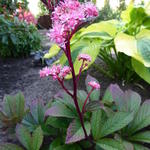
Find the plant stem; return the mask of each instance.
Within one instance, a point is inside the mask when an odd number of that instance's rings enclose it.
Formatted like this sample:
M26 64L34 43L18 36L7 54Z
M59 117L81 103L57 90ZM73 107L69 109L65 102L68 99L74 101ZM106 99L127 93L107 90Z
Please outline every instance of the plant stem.
M89 93L88 93L87 97L84 102L82 109L82 113L83 115L85 111L85 107L88 99L92 92L93 92L94 88L93 87Z
M82 63L82 64L79 70L78 76L77 77L77 81L76 82L78 83L81 73L84 68L84 59Z
M71 96L73 99L73 94L69 92L69 91L64 85L63 81L61 81L58 77L58 80L63 89L65 90L67 94Z
M82 127L85 135L86 140L88 137L84 124L83 116L80 110L79 105L77 99L77 84L76 79L75 72L72 60L71 54L70 43L70 39L66 45L67 55L70 68L71 66L72 72L73 86L73 92L74 90L73 97L74 102L77 112L78 113L81 124Z

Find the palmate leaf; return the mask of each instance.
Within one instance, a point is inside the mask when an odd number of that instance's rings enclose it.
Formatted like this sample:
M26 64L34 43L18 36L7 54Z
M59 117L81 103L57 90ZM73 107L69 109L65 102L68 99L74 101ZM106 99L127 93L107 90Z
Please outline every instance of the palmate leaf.
M117 84L112 84L106 89L106 93L105 91L102 101L104 103L110 105L113 103L111 102L115 102L118 107L119 110L121 110L124 105L123 97L124 93Z
M14 144L8 143L1 143L0 146L0 150L23 150L23 148L21 148L21 147Z
M85 136L83 130L81 126L81 124L79 120L73 120L72 124L71 122L67 130L66 142L65 143L67 144L74 143L81 140L85 138ZM84 123L85 127L86 130L88 135L90 134L90 131L91 127L89 122L86 122Z
M22 119L22 124L26 126L31 132L35 130L39 125L43 125L44 123L45 116L44 115L46 107L44 106L43 101L39 100L34 100L30 106L30 112L26 114L23 120Z
M95 111L92 113L91 122L91 127L93 138L96 140L100 138L100 132L101 134L100 130L101 132L102 122L102 110L98 109L100 110Z
M100 137L104 137L112 133L114 133L114 132L119 130L128 125L133 119L133 115L132 113L124 112L118 112L114 113L114 115L108 118L103 124L102 129L101 127Z
M148 143L150 143L150 131L143 131L145 132L141 132L134 135L130 137L129 136L129 140L134 141Z
M125 91L123 98L124 102L125 102L123 107L122 110L123 111L129 112L132 113L133 111L134 114L139 110L141 102L141 98L139 94L131 90L127 90L129 91Z
M20 121L25 114L25 102L23 94L20 92L14 96L5 96L4 101L4 108L3 106L5 114L9 117L11 117L16 116Z
M90 101L90 102L86 104L85 108L85 112L91 112L99 110L104 107L103 103L102 105L100 101Z
M126 150L122 143L116 140L108 138L103 138L105 139L102 139L96 142L96 144L100 147L105 150Z
M149 124L150 126L150 100L146 100L142 105L136 115L133 121L131 122L129 127L127 131L128 134L131 135L136 132L143 128L148 126Z
M88 84L88 82L92 81L96 81L94 82L98 83L100 82L91 76L89 74L86 78L85 82L86 88L89 94L90 90L91 92L92 86L91 88ZM92 101L96 101L99 100L100 94L100 90L98 89L99 90L95 90L91 93L90 98Z
M73 145L64 145L57 147L54 149L52 150L82 150L79 145L75 144Z
M134 150L148 150L150 149L146 147L139 144L134 144Z
M76 112L76 111L75 107L74 102L71 96L67 94L64 90L60 90L55 96L57 100L58 98L58 102L59 100L62 104L63 103L69 108L75 112ZM69 92L74 93L72 91Z
M85 100L87 96L87 93L83 90L78 90L77 92L77 96L80 109L80 111L81 111Z
M42 144L43 140L43 132L41 128L42 127L39 127L33 132L32 137L32 150L39 150Z
M31 150L32 148L32 138L30 133L28 129L22 125L17 125L16 130L16 135L21 144L28 150Z
M77 117L75 112L68 107L68 106L61 102L61 101L58 100L54 103L53 104L45 113L45 116L62 117L71 118L76 118Z
M65 129L69 126L70 120L70 119L63 118L59 117L48 117L46 121L46 125L49 125L55 128L61 128Z

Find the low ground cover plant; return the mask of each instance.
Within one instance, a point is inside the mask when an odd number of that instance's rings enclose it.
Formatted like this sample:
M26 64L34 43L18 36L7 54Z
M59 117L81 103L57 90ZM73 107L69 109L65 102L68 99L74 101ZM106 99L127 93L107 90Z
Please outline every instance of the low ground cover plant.
M40 70L40 78L51 77L55 80L60 83L63 89L56 94L51 102L46 105L44 105L42 101L33 101L27 114L23 117L22 121L18 123L15 130L17 138L23 146L18 146L14 144L6 143L0 144L0 149L5 150L20 150L24 149L31 150L37 150L41 149L48 150L85 150L89 149L96 150L149 150L148 146L144 143L150 143L150 133L148 127L150 124L150 103L147 99L142 105L140 95L130 90L124 92L115 84L111 84L107 89L102 98L100 95L100 83L94 78L88 75L85 82L86 87L86 91L82 90L78 90L78 84L80 81L81 72L87 67L92 60L91 56L85 53L80 53L76 58L80 66L78 71L78 75L75 74L75 67L73 64L73 59L71 54L70 43L71 38L73 35L87 20L95 18L98 14L96 7L91 3L81 4L75 0L65 0L56 7L53 18L53 27L50 32L51 38L63 49L68 61L68 66L57 65L53 65L50 67L46 67ZM69 90L64 83L65 77L69 75L72 76L73 86L73 90ZM45 145L45 139L49 137L49 142ZM69 20L66 16L70 17ZM6 105L8 108L9 104ZM84 9L84 11L80 11Z

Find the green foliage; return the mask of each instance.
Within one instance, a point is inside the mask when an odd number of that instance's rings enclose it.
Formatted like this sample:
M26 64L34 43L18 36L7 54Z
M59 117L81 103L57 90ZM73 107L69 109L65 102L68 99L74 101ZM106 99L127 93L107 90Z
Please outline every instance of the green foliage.
M89 97L88 101L85 105L85 111L81 113L84 118L83 122L88 136L85 140L85 135L80 121L76 111L74 103L71 96L62 91L58 92L54 97L54 100L49 104L45 106L41 101L33 101L28 113L16 128L16 136L22 145L28 150L39 150L40 147L46 150L79 150L83 149L102 150L147 150L146 144L150 144L150 132L148 128L147 128L150 124L150 100L147 100L141 104L141 98L139 94L131 90L123 91L115 84L111 84L106 90L103 97L99 101L100 95L100 91L96 91L99 93L91 97ZM89 92L88 85L86 84L87 91L79 90L77 95L80 111L82 110L85 100ZM15 145L1 143L0 148L4 150L9 150L12 145L12 150L22 150L22 148ZM52 141L47 149L45 149L45 145L41 146L44 139L50 135ZM92 76L87 76L86 83L90 80L97 81ZM20 106L18 112L23 109L23 105L19 104L16 106ZM9 112L10 109L7 104L5 109ZM11 105L15 105L12 102Z
M0 111L0 126L2 130L6 130L7 128L11 128L16 126L16 124L21 122L23 118L27 111L25 108L25 102L24 97L22 93L19 93L14 96L5 96L2 111Z
M32 134L32 136L29 131L26 127L25 127L21 125L18 125L16 128L16 135L21 144L28 150L39 150L42 144L43 140L43 133L41 127L38 127Z
M35 51L40 49L40 42L41 40L38 32L34 25L29 25L24 22L21 22L16 18L13 20L6 19L5 17L1 15L0 18L0 57L12 57L27 56L29 55L31 51Z
M14 144L6 143L1 143L0 145L0 149L3 150L23 150L23 148L21 148L21 147Z
M126 10L121 13L121 20L119 21L115 20L103 21L96 23L92 24L85 28L83 28L76 33L71 40L71 48L74 65L76 74L78 74L79 67L81 64L77 60L77 55L80 53L86 53L92 56L92 61L89 66L94 63L97 57L98 57L105 63L107 67L106 66L105 70L101 64L94 64L95 67L107 76L113 79L117 78L128 83L129 82L134 82L140 80L139 76L149 83L150 83L149 76L150 76L149 69L150 65L149 64L149 50L150 28L149 23L150 25L149 12L149 4L146 6L139 6L137 7L130 3ZM46 58L52 57L58 53L60 50L56 45L51 48L48 54L45 55ZM67 60L64 55L55 63L60 63L64 65L67 65ZM140 71L139 67L140 68L144 71ZM70 78L70 76L66 78Z
M0 14L5 14L6 16L13 15L13 13L15 13L17 8L22 7L23 9L27 9L28 5L28 1L26 0L1 0L0 3Z
M38 3L39 12L38 16L41 16L49 14L49 12L44 4L40 1Z

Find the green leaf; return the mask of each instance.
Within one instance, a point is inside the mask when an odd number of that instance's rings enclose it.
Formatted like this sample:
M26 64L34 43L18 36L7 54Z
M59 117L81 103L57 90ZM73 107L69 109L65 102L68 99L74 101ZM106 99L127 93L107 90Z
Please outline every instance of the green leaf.
M148 126L149 124L150 126L150 101L148 100L144 102L137 113L134 119L131 123L129 127L127 132L128 132L129 135L131 135L136 132L143 128Z
M31 147L32 139L30 133L28 129L22 125L17 125L16 130L16 135L21 144L28 150L29 150L33 149Z
M90 90L91 92L92 86L91 88L88 84L88 82L93 81L94 81L99 84L98 80L97 80L91 76L89 74L86 78L85 82L86 88L89 94ZM98 89L99 90L95 90L91 93L90 98L92 101L96 101L99 100L100 94L100 90Z
M73 145L63 145L55 148L54 150L82 150L79 145L75 144Z
M108 135L112 133L121 129L129 124L133 119L133 115L132 113L122 112L115 112L117 113L113 113L115 114L109 118L104 122L102 127L101 130L100 137L103 137Z
M23 95L20 91L16 96L15 100L16 98L16 112L19 119L21 120L25 114L25 100Z
M132 4L134 3L130 3L125 11L122 11L121 15L121 19L125 22L129 22L128 23L131 21L130 14L132 10L134 5Z
M87 33L83 35L82 34L82 39L86 38L90 38L88 39L92 38L96 38L97 39L98 38L104 40L112 40L112 38L108 33L104 32L93 32L95 31ZM86 31L86 30L85 29L85 31Z
M97 145L104 149L105 150L125 150L125 149L122 143L116 140L108 138L103 138L105 139L102 139L96 142L96 146Z
M117 32L117 27L118 21L116 20L110 20L108 21L102 21L98 23L95 23L89 26L82 31L84 32L81 32L80 36L83 36L93 32L95 33L99 33L94 35L96 36L97 37L99 36L97 35L101 32L100 36L99 34L100 38L103 32L104 33L111 36L115 36L115 35Z
M143 64L135 59L132 59L132 65L136 73L147 82L150 83L150 67L145 67L144 64Z
M87 96L87 93L83 90L78 90L77 92L77 96L80 109L80 111L81 111L85 100Z
M102 111L100 110L96 110L98 111L94 111L92 114L91 120L91 124L92 134L94 139L97 140L100 138L100 132L101 134L100 130L101 132L102 122L102 118L101 120L102 116Z
M141 38L137 40L137 46L138 52L142 58L143 60L143 62L146 67L150 67L150 30L149 33L149 37L144 37L146 36L145 34L143 38L142 36Z
M100 108L103 108L103 103L102 105L100 101L90 101L90 102L86 104L85 111L85 112L89 112L90 110L90 112L100 110Z
M100 46L101 42L102 41L97 39L93 39L87 40L88 39L84 39L79 41L75 44L71 45L71 52L72 58L74 65L75 70L75 74L78 75L80 67L81 67L82 61L79 61L77 57L78 57L79 54L84 53L82 54L87 54L91 56L92 60L89 64L88 62L88 67L86 67L83 71L89 67L93 62L95 62L96 59L99 53ZM68 65L68 61L64 53L59 60L58 64L59 63L63 65ZM72 77L73 76L69 75L65 78L68 79Z
M127 91L125 91L123 99L125 103L124 102L124 106L122 110L125 111L132 113L133 111L134 114L139 110L141 102L141 98L139 94L133 91L129 90Z
M148 143L150 143L150 131L144 131L139 133L138 133L130 137L129 136L129 140L134 141Z
M122 141L125 148L125 150L134 150L134 148L133 144L127 141L124 140Z
M139 61L145 65L143 66L150 67L150 43L149 45L150 41L150 30L144 29L142 29L136 36L136 37L128 35L124 33L120 33L116 36L115 41L115 45L118 52L122 52L127 55L130 56L135 59Z
M58 147L61 147L59 146L63 144L62 138L59 138L59 137L55 139L51 142L49 149L50 150L54 150Z
M39 127L33 132L32 137L32 150L39 150L42 144L43 140L43 133L41 127Z
M43 101L37 100L33 101L32 100L32 105L30 107L30 111L32 115L32 116L36 122L37 124L41 124L44 123L44 116L45 110L44 106Z
M124 107L124 102L123 97L124 93L117 84L111 84L107 89L104 94L104 96L102 100L103 103L110 105L113 103L111 102L115 102L118 107L119 110L122 110L123 105Z
M145 8L145 12L148 14L146 15L150 15L150 2L148 3L147 4Z
M22 150L24 149L14 144L8 143L0 143L0 150Z
M148 150L150 149L139 144L134 144L134 150Z
M48 119L46 121L46 125L49 125L55 128L62 128L66 129L68 126L70 122L70 118L69 120L65 118L62 118L58 117L60 118L52 117L48 117Z
M71 122L67 130L66 142L64 143L68 144L76 142L81 140L85 138L85 135L83 130L81 126L81 124L79 120L73 120L72 124ZM87 135L91 134L90 133L90 131L91 127L89 122L85 122L84 124L85 126L86 132L87 130Z
M76 118L77 117L75 113L69 108L67 108L69 107L60 101L58 101L54 103L51 107L51 108L48 109L45 114L46 116L61 117L72 118Z
M49 51L49 52L44 55L44 57L45 59L49 59L53 57L58 54L61 49L60 48L60 47L55 44L53 45L52 46Z

